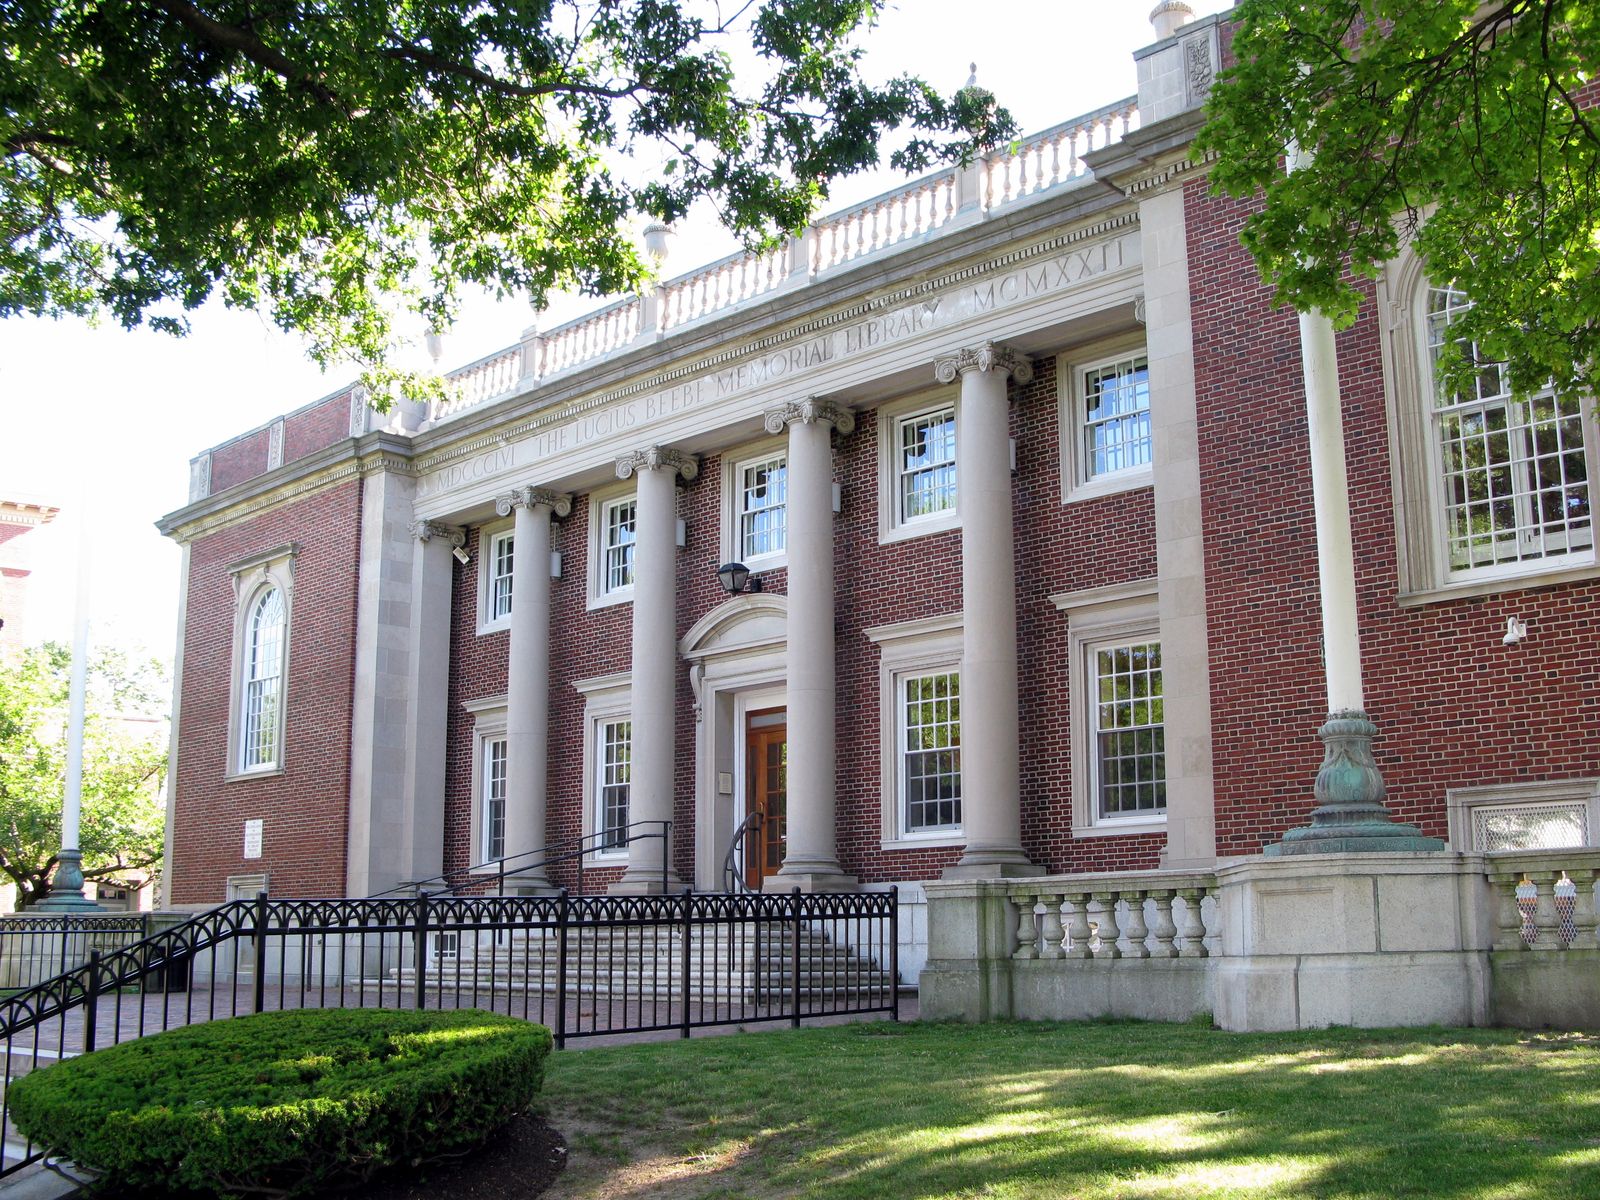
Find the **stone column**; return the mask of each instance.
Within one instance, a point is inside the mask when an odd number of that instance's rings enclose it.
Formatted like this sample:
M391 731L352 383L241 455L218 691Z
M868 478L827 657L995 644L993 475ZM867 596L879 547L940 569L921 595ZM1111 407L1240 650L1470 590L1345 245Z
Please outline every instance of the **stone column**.
M620 479L636 478L636 508L631 677L632 760L629 805L629 823L670 821L674 818L676 639L676 476L692 481L699 473L698 459L675 450L654 446L618 458L616 469ZM670 846L657 837L646 837L629 843L627 869L617 891L644 892L674 887L680 882L670 868Z
M966 847L962 860L945 875L957 877L998 877L1041 873L1022 853L1020 825L1018 684L1011 476L1007 376L1024 383L1032 379L1031 361L989 341L935 360L935 375L942 384L962 380L957 432L957 482L962 529L963 649L960 671L962 808Z
M787 680L787 848L781 872L765 881L770 890L838 891L855 887L858 881L844 873L837 859L835 803L836 765L835 611L831 429L847 435L855 428L854 415L843 407L816 399L807 399L766 412L765 425L770 434L788 429L786 543L788 565Z
M551 595L549 564L550 526L552 515L565 517L571 511L571 496L525 486L495 500L497 515L515 513L506 717L507 784L504 851L515 873L507 883L517 891L533 891L550 887L542 856L531 854L547 846L547 804Z
M442 857L450 630L453 586L452 551L466 544L462 530L434 521L420 521L412 527L416 539L413 557L411 619L408 650L410 665L403 801L399 828L390 839L401 847L399 877L413 882L435 876L443 871Z

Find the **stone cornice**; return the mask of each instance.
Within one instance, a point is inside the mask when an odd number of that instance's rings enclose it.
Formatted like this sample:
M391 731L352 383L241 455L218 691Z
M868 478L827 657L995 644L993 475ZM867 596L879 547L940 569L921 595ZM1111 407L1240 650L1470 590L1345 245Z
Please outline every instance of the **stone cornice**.
M161 533L181 543L190 542L268 509L343 483L382 472L415 477L417 473L406 437L379 431L358 439L348 439L294 460L270 474L258 476L191 503L159 519L155 524Z
M775 348L816 335L976 279L1038 259L1054 256L1066 248L1139 229L1137 211L1117 212L1065 232L1053 234L1005 252L984 257L806 319L787 324L777 331L743 341L730 334L728 348L693 358L674 367L648 372L621 386L564 402L554 401L526 417L447 446L433 447L434 438L448 436L454 421L424 435L416 466L422 473L572 420L615 402L659 390ZM529 399L528 392L496 402L495 407ZM738 310L735 316L760 316L756 310ZM557 386L566 382L581 388L580 379L554 381Z
M572 498L570 494L528 486L517 488L495 499L495 511L498 516L506 517L519 507L533 508L541 505L550 509L556 518L565 518L571 513Z
M411 532L416 539L426 542L436 537L448 542L454 548L465 547L466 537L465 533L461 528L432 520L423 520L412 523Z
M1034 377L1031 359L994 342L986 341L975 347L962 349L937 358L934 365L935 377L940 383L949 384L958 376L972 372L1005 371L1020 384L1026 384Z
M843 437L854 431L856 421L854 413L842 405L814 397L809 397L768 410L763 415L765 430L771 434L779 434L791 423L822 423L830 425Z
M699 475L699 461L697 457L671 448L657 445L643 448L620 457L616 461L617 478L625 480L633 476L637 471L660 469L676 472L685 482L692 481Z

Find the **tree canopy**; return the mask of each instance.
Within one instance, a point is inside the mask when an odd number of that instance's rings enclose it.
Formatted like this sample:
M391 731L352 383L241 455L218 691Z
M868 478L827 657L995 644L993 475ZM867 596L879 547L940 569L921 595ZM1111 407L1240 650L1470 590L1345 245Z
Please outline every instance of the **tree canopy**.
M82 813L80 839L85 879L105 878L157 866L162 858L164 814L159 795L166 764L165 724L166 680L158 663L137 661L121 652L105 650L91 658L88 665ZM43 896L61 844L61 819L65 773L70 651L64 645L49 643L20 651L0 664L0 873L18 888L19 904L25 907Z
M217 291L228 304L263 309L281 326L303 332L319 361L347 358L382 369L397 342L397 306L444 328L466 284L541 301L552 289L604 295L635 288L648 276L628 223L637 216L672 222L704 196L731 230L752 244L804 225L836 178L877 165L882 134L907 122L919 130L891 158L903 170L966 157L1014 132L1009 117L975 88L948 98L906 76L875 85L862 75L860 37L875 22L882 0L747 0L725 14L716 0L171 0L2 0L0 17L0 314L110 314L122 323L182 331L185 313Z
M1507 360L1514 389L1527 392L1553 380L1559 391L1593 391L1600 354L1600 48L1600 6L1589 0L1509 0L1484 6L1478 0L1241 0L1233 47L1238 63L1218 81L1200 144L1219 155L1211 175L1216 186L1235 195L1263 194L1264 204L1247 219L1242 237L1279 302L1326 311L1340 326L1355 319L1359 277L1373 277L1411 240L1436 284L1455 286L1474 302L1451 327L1462 343L1477 342L1482 359ZM1455 382L1464 382L1473 365L1458 344L1440 365ZM1284 149L1292 141L1313 157L1292 173L1284 172Z

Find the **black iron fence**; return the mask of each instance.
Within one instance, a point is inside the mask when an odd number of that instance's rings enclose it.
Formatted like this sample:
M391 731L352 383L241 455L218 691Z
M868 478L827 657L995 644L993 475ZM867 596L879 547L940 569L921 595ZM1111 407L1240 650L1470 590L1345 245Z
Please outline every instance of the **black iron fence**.
M90 950L87 963L0 1000L0 1052L7 1082L58 1059L177 1026L272 1009L345 1007L484 1008L547 1024L562 1047L571 1039L712 1027L881 1013L898 1019L898 896L891 891L847 894L751 894L693 893L641 896L420 896L409 898L235 901L119 949ZM0 1178L41 1157L11 1126L4 1098L0 1095Z
M110 952L140 940L149 934L149 917L145 914L54 915L24 913L0 918L0 994L27 988L87 964L91 951Z

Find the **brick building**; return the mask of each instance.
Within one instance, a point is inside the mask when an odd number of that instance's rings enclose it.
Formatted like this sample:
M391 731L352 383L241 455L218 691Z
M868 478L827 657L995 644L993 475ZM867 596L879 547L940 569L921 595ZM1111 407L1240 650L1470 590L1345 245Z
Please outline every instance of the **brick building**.
M31 499L0 498L0 652L28 644L31 639L30 624L28 620L30 581L33 570L32 540L25 536L52 521L59 513L59 508Z
M1305 395L1295 314L1273 309L1236 237L1246 206L1213 196L1188 149L1228 35L1216 18L1179 27L1139 54L1140 94L1027 139L1015 151L928 178L817 224L775 254L735 256L449 374L446 402L379 415L347 388L196 457L189 504L160 523L184 548L184 612L168 874L175 905L201 906L266 885L279 894L360 895L509 857L517 887L720 888L729 845L755 812L742 871L752 887L860 888L952 878L1206 866L1258 851L1307 818L1326 711ZM1434 396L1429 358L1461 299L1399 260L1338 344L1367 703L1394 814L1461 851L1589 843L1600 771L1600 656L1590 630L1600 579L1589 522L1597 436L1588 406L1509 398L1488 381L1473 399ZM586 858L542 867L528 851L584 839ZM718 567L739 562L760 586L730 593Z

